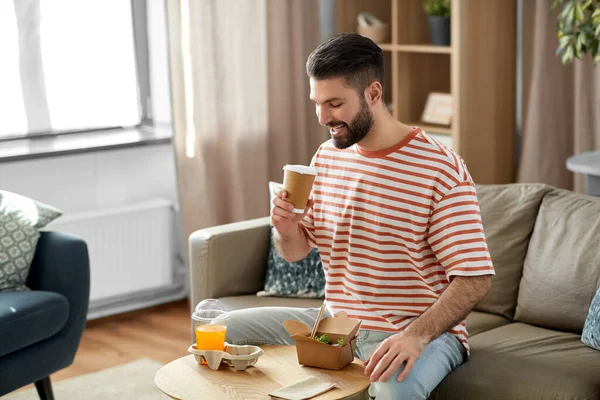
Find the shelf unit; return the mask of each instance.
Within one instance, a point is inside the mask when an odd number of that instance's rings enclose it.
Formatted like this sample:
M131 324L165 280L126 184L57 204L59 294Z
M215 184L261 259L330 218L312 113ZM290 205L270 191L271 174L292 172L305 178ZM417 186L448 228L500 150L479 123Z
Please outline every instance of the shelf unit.
M392 114L403 123L420 127L429 133L449 136L452 146L465 161L476 183L486 184L514 182L515 172L515 102L516 80L516 27L517 9L516 0L451 0L451 46L436 46L430 44L427 17L423 8L423 0L336 0L336 23L338 32L355 32L357 15L364 11L371 13L381 20L391 24L391 39L389 43L378 43L384 51L386 73L384 85L384 101L391 106ZM451 93L453 100L453 118L451 126L438 126L419 122L429 92Z

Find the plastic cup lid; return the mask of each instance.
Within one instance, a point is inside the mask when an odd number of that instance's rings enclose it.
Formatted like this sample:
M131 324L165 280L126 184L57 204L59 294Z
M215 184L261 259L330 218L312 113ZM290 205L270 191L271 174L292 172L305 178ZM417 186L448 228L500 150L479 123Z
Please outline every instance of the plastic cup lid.
M289 165L284 166L283 170L291 171L302 174L315 175L317 175L317 169L313 167L301 165Z
M192 314L192 320L205 323L213 324L225 321L228 319L229 313L224 311L216 310L200 310L202 311L197 311Z
M207 299L202 301L196 306L192 315L192 319L199 321L204 321L220 320L227 319L229 314L226 308L219 300L215 299Z

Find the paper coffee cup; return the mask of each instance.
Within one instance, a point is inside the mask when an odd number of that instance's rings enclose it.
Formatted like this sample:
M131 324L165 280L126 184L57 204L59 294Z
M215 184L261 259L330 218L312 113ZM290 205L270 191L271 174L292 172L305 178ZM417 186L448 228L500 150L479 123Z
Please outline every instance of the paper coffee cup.
M312 187L317 174L316 168L302 165L286 165L284 168L284 174L283 187L287 194L286 200L292 203L294 206L293 212L301 214L305 212Z

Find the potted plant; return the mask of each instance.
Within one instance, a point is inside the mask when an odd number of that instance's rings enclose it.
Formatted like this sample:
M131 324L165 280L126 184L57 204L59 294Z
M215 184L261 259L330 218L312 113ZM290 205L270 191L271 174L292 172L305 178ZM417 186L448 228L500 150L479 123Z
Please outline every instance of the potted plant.
M550 8L553 10L562 4L561 10L559 13L557 19L558 24L557 31L558 42L557 53L560 57L563 64L569 64L576 58L581 60L585 54L589 51L594 60L595 65L600 63L600 0L555 0Z
M428 23L431 36L431 43L435 45L450 45L450 17L451 9L450 0L425 0L424 7L425 11L428 16Z

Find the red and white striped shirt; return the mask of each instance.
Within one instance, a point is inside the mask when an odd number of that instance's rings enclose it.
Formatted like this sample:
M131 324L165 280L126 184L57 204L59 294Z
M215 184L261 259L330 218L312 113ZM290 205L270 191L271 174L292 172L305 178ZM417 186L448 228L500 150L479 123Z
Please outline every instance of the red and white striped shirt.
M335 148L331 140L321 145L311 163L319 171L311 195L315 204L301 223L310 245L318 248L326 275L326 300L333 313L344 311L349 317L363 320L361 329L384 331L401 331L435 302L447 287L453 276L493 275L494 271L485 238L474 184L463 161L457 154L417 128L398 144L380 151L367 151L355 145L343 150ZM466 327L464 321L450 330L469 351Z

